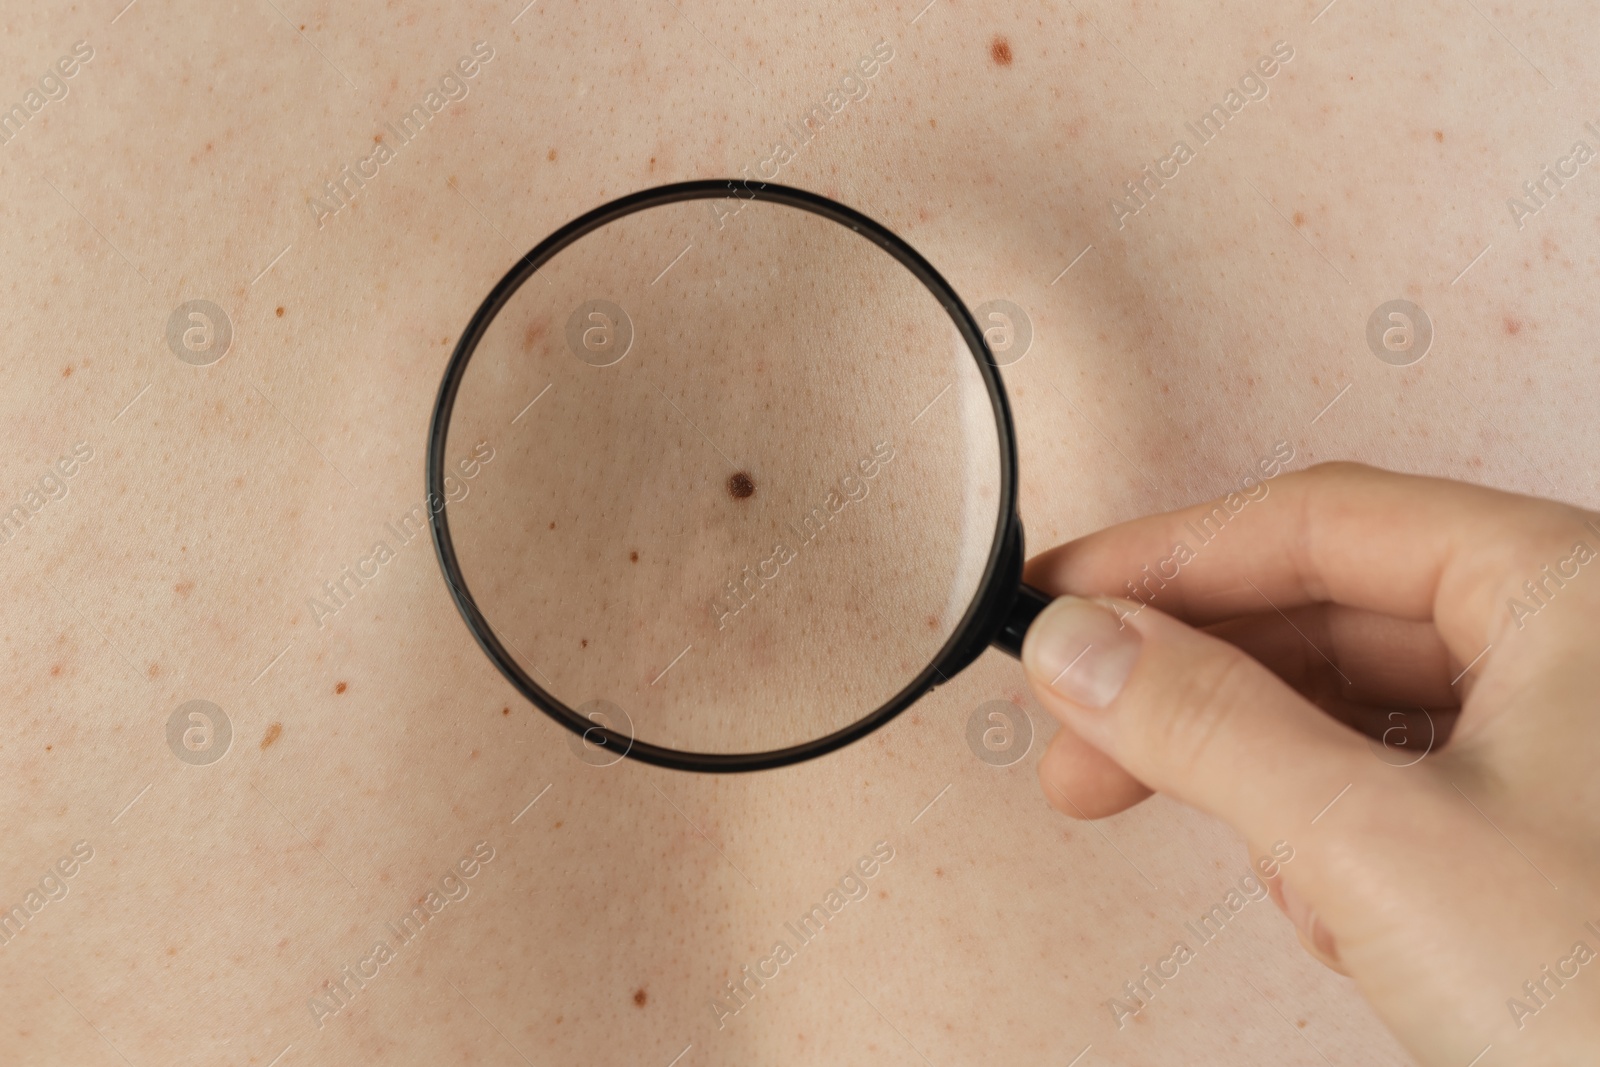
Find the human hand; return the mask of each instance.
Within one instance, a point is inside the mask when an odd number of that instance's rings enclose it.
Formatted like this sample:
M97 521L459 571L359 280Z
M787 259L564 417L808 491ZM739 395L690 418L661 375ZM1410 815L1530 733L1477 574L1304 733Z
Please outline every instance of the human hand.
M1575 507L1444 480L1406 476L1341 462L1280 476L1266 495L1206 521L1216 502L1122 524L1048 551L1029 563L1027 581L1059 599L1041 614L1027 635L1022 656L1035 694L1063 725L1038 766L1047 799L1066 814L1093 818L1122 810L1157 790L1228 822L1260 853L1279 840L1295 849L1272 888L1309 952L1352 979L1407 1048L1427 1065L1592 1064L1600 1060L1600 528L1600 517ZM1408 748L1378 747L1372 740L1403 722Z

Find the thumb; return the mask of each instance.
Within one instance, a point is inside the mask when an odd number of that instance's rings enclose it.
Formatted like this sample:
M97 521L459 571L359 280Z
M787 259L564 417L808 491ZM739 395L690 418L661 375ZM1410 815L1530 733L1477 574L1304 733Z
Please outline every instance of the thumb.
M1228 822L1249 841L1293 840L1305 837L1309 821L1346 786L1369 773L1370 757L1358 737L1318 710L1266 668L1235 647L1137 602L1064 596L1051 603L1032 624L1023 643L1022 659L1037 699L1064 724L1148 786Z

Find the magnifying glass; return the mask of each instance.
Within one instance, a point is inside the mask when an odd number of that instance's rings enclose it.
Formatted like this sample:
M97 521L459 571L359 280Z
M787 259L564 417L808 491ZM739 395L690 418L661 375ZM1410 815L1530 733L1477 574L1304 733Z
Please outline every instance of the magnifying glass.
M427 474L433 543L453 598L477 643L516 690L572 732L573 749L592 764L628 758L702 773L769 769L822 755L869 734L993 646L1019 657L1024 632L1050 598L1020 582L1024 542L1016 507L1016 457L1011 417L994 355L958 294L913 247L868 217L817 194L769 183L695 181L645 190L608 203L563 226L518 261L478 307L454 351L439 390L429 435Z

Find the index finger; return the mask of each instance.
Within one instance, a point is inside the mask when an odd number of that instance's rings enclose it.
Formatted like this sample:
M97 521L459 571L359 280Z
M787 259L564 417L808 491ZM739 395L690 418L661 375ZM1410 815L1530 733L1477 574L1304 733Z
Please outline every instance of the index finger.
M1463 664L1482 652L1509 617L1499 611L1508 597L1522 594L1523 579L1539 576L1541 566L1568 557L1578 542L1587 544L1591 558L1600 552L1600 525L1594 515L1567 505L1443 479L1399 474L1352 463L1330 463L1260 482L1211 502L1110 527L1041 554L1027 564L1026 579L1044 592L1129 597L1198 626L1246 614L1331 602L1413 620L1433 620L1451 653Z

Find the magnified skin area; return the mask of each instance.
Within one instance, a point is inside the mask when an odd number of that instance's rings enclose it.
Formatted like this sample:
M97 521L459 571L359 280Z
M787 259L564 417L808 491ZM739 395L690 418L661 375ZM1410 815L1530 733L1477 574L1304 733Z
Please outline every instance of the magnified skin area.
M934 295L890 256L840 223L768 201L749 202L714 198L659 206L624 217L580 239L540 267L494 319L466 368L451 416L446 454L492 438L502 441L471 496L446 512L464 584L496 636L534 682L573 709L602 698L627 716L611 726L641 741L689 752L758 753L805 744L847 728L889 702L938 656L972 603L1000 529L1000 435L975 357ZM544 402L527 426L514 413L535 395ZM647 562L632 559L639 544L650 548Z
M1597 504L1592 384L1594 199L1586 169L1517 226L1505 201L1584 133L1581 101L1597 28L1575 11L1485 8L1484 16L1323 5L1068 5L1035 13L992 3L788 7L781 17L731 4L615 8L514 5L167 8L143 0L129 9L18 7L0 44L12 104L81 39L95 55L0 148L8 365L0 490L29 513L4 543L7 732L0 744L0 906L31 911L0 949L0 1061L271 1064L433 1063L616 1062L696 1063L1068 1062L1114 1064L1405 1064L1406 1058L1345 983L1301 953L1289 923L1253 904L1120 1029L1107 1007L1245 872L1244 846L1212 822L1158 798L1094 826L1063 819L1042 798L1033 766L1054 731L1013 661L992 653L861 744L784 772L718 779L581 760L562 729L515 697L465 631L416 522L426 425L443 365L473 308L516 259L563 222L615 196L661 182L754 173L811 106L854 79L778 179L855 205L909 239L973 306L1003 298L1027 310L1033 345L1004 372L1017 419L1022 517L1034 552L1110 523L1225 493L1285 441L1294 467L1341 457ZM1121 226L1107 203L1281 39L1296 51L1252 101ZM1434 348L1407 368L1376 359L1363 332L1374 308L1400 297L1427 310ZM179 360L166 340L169 316L191 299L214 301L232 321L232 347L205 368ZM1035 732L1027 756L998 768L967 747L968 718L990 700L1019 705ZM204 766L175 756L168 719L197 698L225 711L233 734L225 757ZM495 55L408 142L388 130L482 39ZM757 489L731 500L723 467L698 466L707 516L774 500L780 476L738 452ZM306 204L382 139L396 154L320 222ZM782 941L795 953L722 1024L712 1004ZM639 517L616 568L663 566L676 535ZM862 509L860 535L920 553L944 535ZM806 945L785 930L835 890L846 903ZM501 452L453 489L463 509L484 499ZM440 908L410 942L386 931L432 894ZM559 418L558 385L515 425ZM570 635L580 654L626 636L599 629ZM881 39L894 56L867 78L858 65ZM579 522L577 504L543 517L547 535ZM728 661L729 685L760 677L758 661ZM532 395L507 396L506 426ZM845 696L870 679L838 674ZM591 579L566 575L576 603Z

